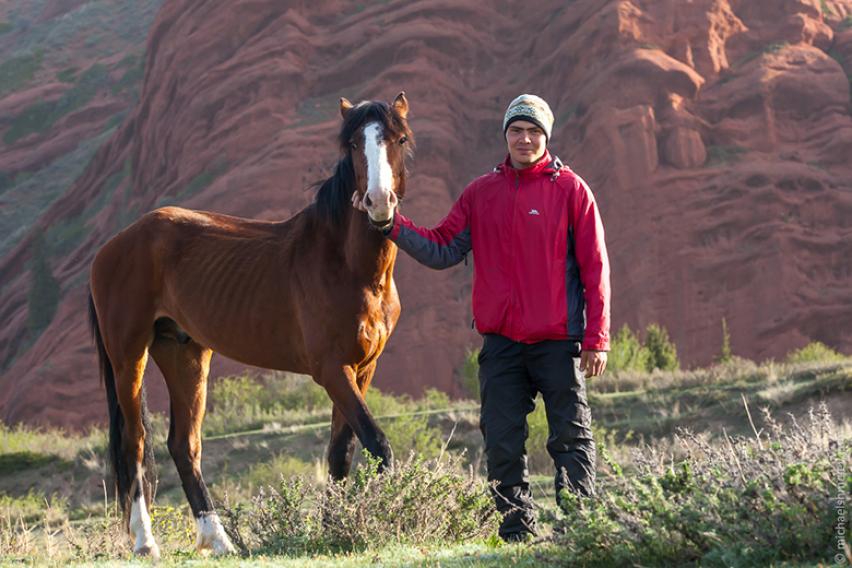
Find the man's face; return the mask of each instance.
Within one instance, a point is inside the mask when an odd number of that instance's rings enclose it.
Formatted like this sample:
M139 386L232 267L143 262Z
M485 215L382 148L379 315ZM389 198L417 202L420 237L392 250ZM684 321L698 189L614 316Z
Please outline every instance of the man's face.
M511 161L513 166L518 169L523 169L532 165L544 155L546 147L546 137L543 130L532 122L518 120L511 123L506 132L506 138Z

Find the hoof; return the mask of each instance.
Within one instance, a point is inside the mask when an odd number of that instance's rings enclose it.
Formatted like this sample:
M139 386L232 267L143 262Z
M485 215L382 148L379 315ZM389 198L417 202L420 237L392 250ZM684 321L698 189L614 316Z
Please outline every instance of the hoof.
M148 557L154 560L160 560L160 551L158 546L156 543L152 543L141 546L134 548L134 554L140 557Z
M224 555L236 554L236 550L229 540L221 541L214 541L203 545L199 545L199 550L208 550L212 552L212 554L217 556Z
M227 539L223 541L219 540L197 543L197 548L199 552L208 551L217 556L224 555L236 554L236 549Z

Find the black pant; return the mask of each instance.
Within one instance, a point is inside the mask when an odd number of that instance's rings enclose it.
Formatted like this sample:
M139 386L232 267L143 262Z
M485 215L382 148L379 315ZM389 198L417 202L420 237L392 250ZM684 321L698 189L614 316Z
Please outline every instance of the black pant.
M532 344L518 343L500 335L486 334L479 358L479 371L481 402L480 426L484 439L489 481L498 481L494 493L498 510L505 516L499 534L503 537L518 533L535 531L525 444L528 434L527 416L535 408L534 398L540 391L544 400L549 432L547 447L556 468L555 485L557 497L563 488L587 497L594 493L596 451L591 429L591 415L586 395L585 380L579 368L580 344L574 341L544 341Z

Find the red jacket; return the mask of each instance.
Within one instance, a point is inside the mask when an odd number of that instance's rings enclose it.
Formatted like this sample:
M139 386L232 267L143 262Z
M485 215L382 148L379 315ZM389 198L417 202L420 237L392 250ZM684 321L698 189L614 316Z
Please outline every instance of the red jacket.
M514 170L508 158L492 172L478 178L467 186L445 219L432 229L418 227L402 214L396 213L389 236L400 248L425 265L439 269L458 264L471 249L474 257L473 311L477 330L481 333L495 333L523 343L567 339L582 341L583 350L609 350L610 304L609 266L602 223L592 192L580 177L547 153L535 165L523 170Z

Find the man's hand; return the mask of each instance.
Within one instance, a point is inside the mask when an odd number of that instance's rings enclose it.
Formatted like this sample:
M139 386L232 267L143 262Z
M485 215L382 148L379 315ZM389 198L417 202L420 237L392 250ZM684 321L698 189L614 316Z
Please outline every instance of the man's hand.
M367 212L366 206L363 203L363 201L359 195L358 191L355 191L352 196L351 200L353 207L362 212Z
M593 377L599 376L603 373L606 366L607 358L607 352L603 351L593 351L583 350L581 353L581 357L579 369L585 372L585 378L587 379Z

